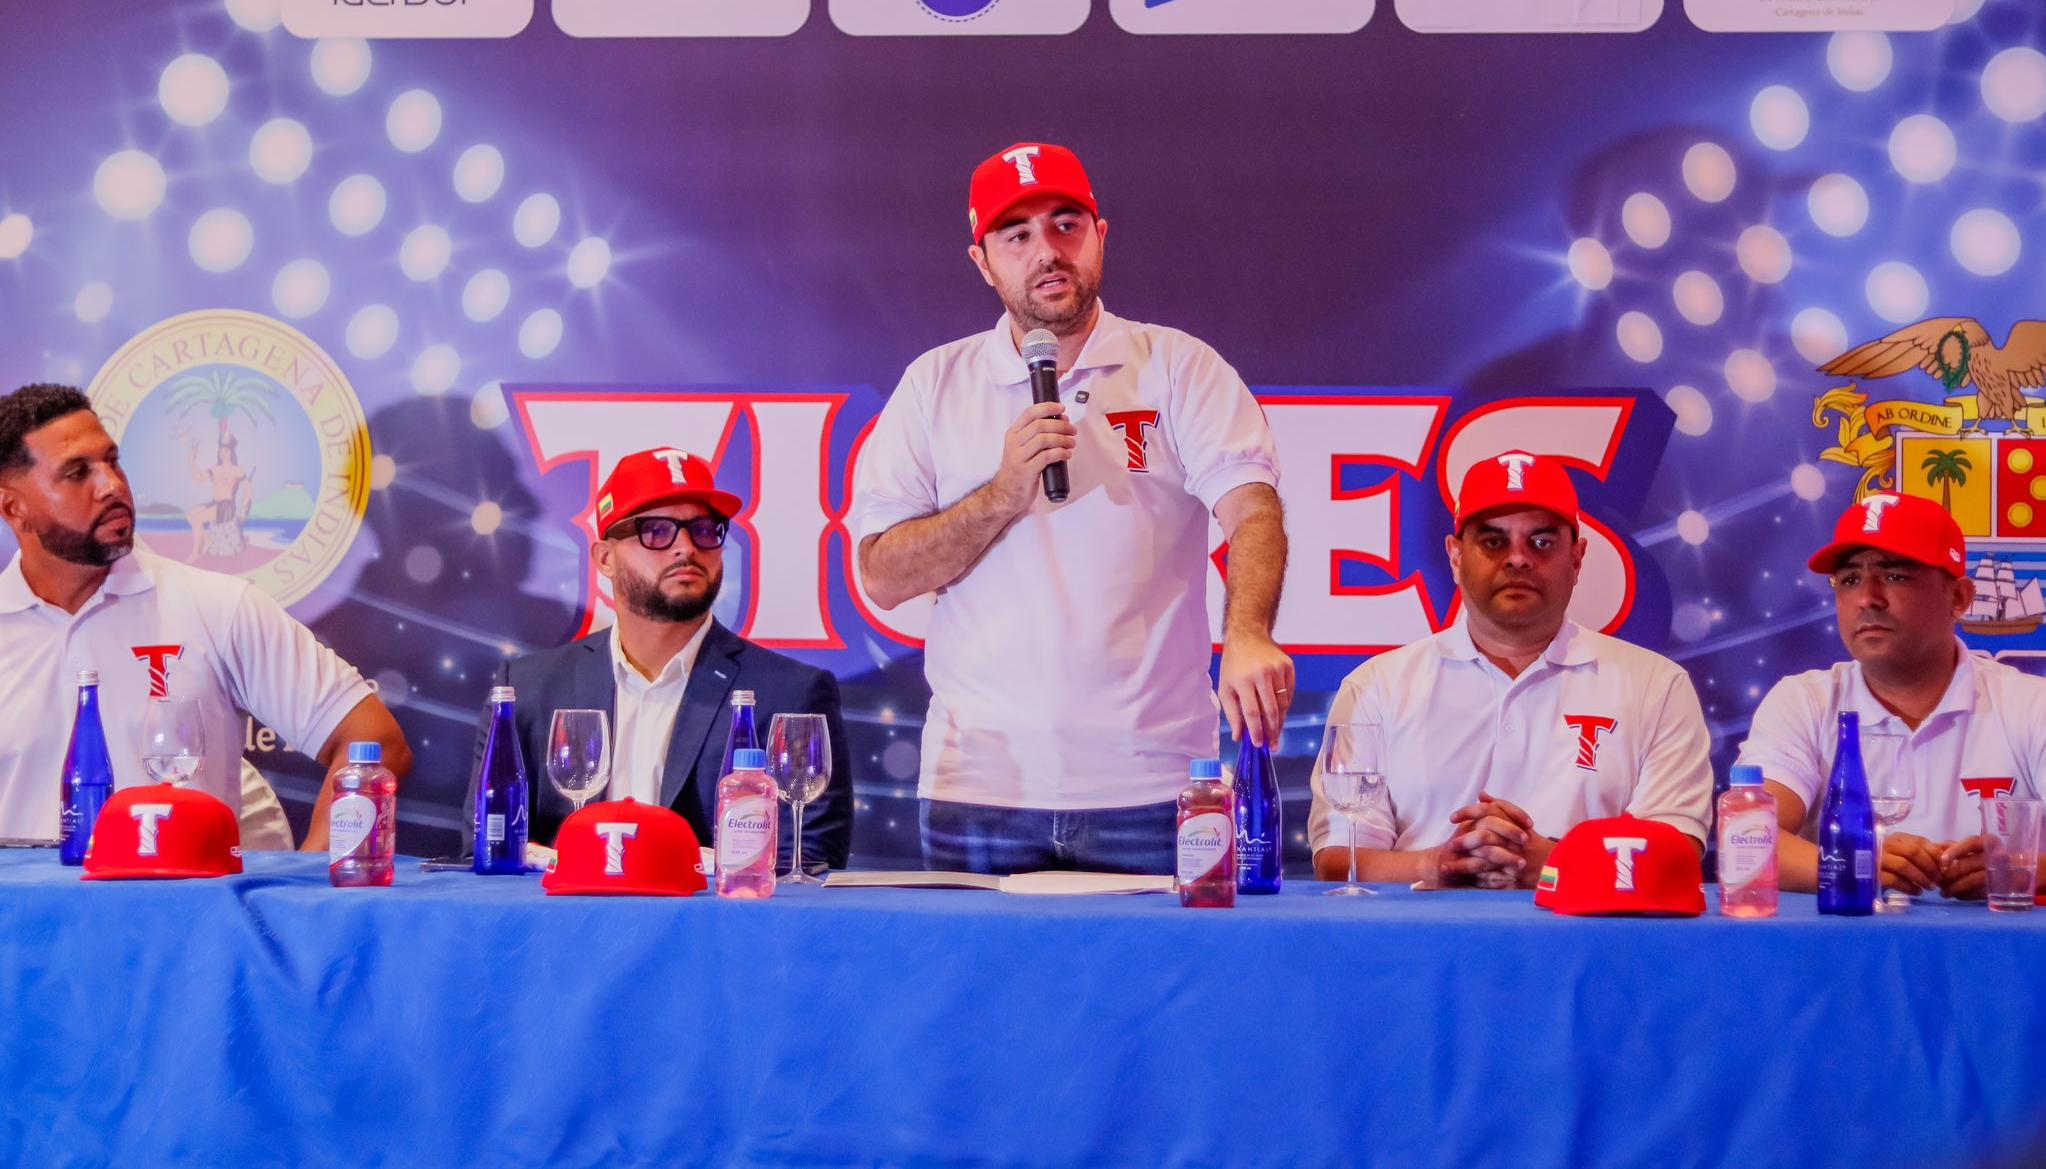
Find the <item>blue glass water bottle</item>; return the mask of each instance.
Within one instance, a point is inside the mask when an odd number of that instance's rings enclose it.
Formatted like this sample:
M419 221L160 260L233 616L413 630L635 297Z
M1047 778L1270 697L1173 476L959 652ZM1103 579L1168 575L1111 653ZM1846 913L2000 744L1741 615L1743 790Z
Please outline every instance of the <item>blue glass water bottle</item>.
M1850 711L1839 714L1838 743L1823 802L1818 835L1819 857L1817 903L1820 914L1854 916L1871 915L1879 892L1879 859L1876 855L1876 824L1859 745L1858 714Z
M529 829L528 776L515 724L515 690L508 686L497 686L490 691L491 723L476 782L474 817L474 873L485 875L506 875L526 873L525 855Z
M98 703L99 680L96 671L81 671L77 676L78 689L73 727L63 766L59 858L63 865L82 866L96 820L114 790L111 764Z
M1255 744L1247 732L1242 736L1233 783L1235 810L1238 893L1252 895L1279 893L1282 884L1284 843L1282 806L1274 762L1268 747Z
M731 711L727 741L718 777L733 774L735 754L738 750L761 748L756 725L755 708L756 704L755 693L750 690L735 690L730 701Z

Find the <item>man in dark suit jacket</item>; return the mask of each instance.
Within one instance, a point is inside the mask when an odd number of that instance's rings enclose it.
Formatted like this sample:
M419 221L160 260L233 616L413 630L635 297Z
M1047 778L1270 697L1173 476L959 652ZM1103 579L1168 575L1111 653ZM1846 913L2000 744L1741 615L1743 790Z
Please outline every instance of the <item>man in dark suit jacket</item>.
M518 735L529 772L531 842L550 846L570 807L546 776L547 743L556 709L599 709L613 716L612 785L597 799L631 797L669 807L683 816L706 847L714 842L716 794L729 722L729 699L736 690L753 691L763 747L774 713L825 714L831 738L832 772L825 793L805 808L804 868L843 867L848 861L853 809L850 754L841 719L837 683L832 675L753 644L721 626L708 614L722 581L722 550L730 517L743 508L740 499L715 489L710 466L696 456L663 447L626 456L599 490L595 509L600 538L592 547L593 561L614 588L615 627L504 663L497 683L516 688ZM780 836L781 868L787 869L793 847L790 809L784 805Z

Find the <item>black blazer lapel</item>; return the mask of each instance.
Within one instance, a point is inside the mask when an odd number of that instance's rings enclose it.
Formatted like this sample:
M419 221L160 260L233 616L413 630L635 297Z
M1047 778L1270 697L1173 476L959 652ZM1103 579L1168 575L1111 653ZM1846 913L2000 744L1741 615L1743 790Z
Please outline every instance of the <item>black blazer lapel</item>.
M661 804L672 808L695 769L706 744L723 711L738 674L735 657L745 643L712 619L696 662L691 671L669 743L661 789ZM716 776L710 776L702 785L698 794L707 824L714 805Z
M577 660L570 690L577 701L589 701L588 709L602 709L615 718L616 678L612 664L611 647L616 629L609 629L582 642L587 652Z

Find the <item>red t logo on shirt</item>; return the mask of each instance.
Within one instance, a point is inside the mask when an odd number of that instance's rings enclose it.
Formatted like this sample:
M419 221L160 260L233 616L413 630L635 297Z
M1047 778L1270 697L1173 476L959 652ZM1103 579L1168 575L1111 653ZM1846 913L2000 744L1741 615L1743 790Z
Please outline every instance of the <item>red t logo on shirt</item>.
M1605 734L1616 727L1617 720L1611 717L1588 715L1564 715L1563 721L1578 731L1576 767L1587 770L1595 770L1599 751Z
M1156 427L1159 414L1158 410L1133 410L1109 413L1104 416L1110 428L1123 433L1127 449L1127 471L1148 473L1147 448L1149 430Z
M169 661L180 658L183 650L182 645L131 646L134 657L147 663L149 676L149 698L168 698L167 668Z
M1959 781L1965 790L1982 800L2011 794L2014 786L2013 777L1988 777L1986 778L1964 778Z

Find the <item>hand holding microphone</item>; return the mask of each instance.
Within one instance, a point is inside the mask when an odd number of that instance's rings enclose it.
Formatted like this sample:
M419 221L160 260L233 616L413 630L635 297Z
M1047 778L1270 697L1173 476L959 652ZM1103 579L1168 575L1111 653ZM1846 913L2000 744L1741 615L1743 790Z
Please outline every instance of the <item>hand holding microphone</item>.
M1026 334L1019 348L1030 374L1033 402L1038 405L1060 403L1057 365L1059 345L1056 336L1048 330L1040 328ZM1045 497L1054 503L1062 502L1069 496L1069 472L1062 459L1045 466L1042 471L1042 483Z
M992 486L1007 508L1015 514L1027 510L1040 487L1051 502L1063 502L1069 494L1068 468L1064 465L1077 445L1077 428L1065 418L1058 397L1056 368L1057 340L1048 330L1036 330L1026 336L1021 350L1031 371L1034 404L1025 410L1005 434L1002 462Z

